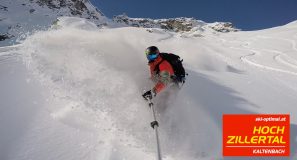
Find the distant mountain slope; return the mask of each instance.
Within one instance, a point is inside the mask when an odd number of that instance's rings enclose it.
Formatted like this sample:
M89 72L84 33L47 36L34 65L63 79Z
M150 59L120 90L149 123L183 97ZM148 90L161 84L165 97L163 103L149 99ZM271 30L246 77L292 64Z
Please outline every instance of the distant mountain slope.
M89 0L75 0L77 1L69 0L12 0L1 0L0 5L0 46L7 45L13 43L22 35L28 32L33 32L31 31L47 28L58 18L56 17L67 16L84 18L94 23L98 26L102 26L107 25L108 21L104 14L91 4Z

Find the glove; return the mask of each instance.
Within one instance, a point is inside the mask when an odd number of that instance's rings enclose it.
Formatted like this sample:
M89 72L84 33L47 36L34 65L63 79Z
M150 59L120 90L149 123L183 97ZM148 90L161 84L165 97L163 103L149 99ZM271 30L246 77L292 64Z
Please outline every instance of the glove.
M153 98L153 95L155 98L156 94L154 91L149 90L149 91L146 92L142 95L145 100L151 99L150 100Z

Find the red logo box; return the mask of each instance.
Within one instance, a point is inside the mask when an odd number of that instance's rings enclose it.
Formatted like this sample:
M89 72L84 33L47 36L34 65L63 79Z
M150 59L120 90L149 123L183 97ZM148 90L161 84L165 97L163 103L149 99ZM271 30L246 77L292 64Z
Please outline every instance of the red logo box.
M223 115L223 156L289 156L290 152L290 119L289 115L279 114L261 114L243 115L239 114L233 115Z

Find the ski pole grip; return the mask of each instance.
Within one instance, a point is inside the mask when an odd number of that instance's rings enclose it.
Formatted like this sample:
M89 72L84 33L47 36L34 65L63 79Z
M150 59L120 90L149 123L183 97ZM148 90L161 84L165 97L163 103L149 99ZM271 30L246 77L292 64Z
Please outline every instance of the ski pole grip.
M159 127L159 125L157 121L153 121L152 123L151 121L151 127L154 129L155 126Z
M151 102L149 102L149 107L152 107L153 105L153 103Z

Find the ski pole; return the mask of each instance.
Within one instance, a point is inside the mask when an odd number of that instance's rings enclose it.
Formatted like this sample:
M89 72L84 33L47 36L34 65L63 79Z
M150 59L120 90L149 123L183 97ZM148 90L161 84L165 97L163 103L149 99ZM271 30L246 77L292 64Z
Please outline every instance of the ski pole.
M155 120L151 122L151 126L155 131L156 138L157 148L157 160L162 160L161 153L159 138L158 129L159 125L157 119L156 121L156 116L154 108L154 104L152 102L150 98L148 98L149 106L151 109L153 116L153 120Z

